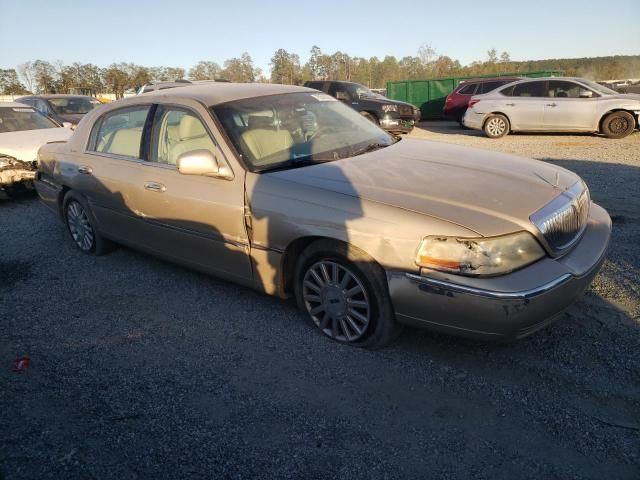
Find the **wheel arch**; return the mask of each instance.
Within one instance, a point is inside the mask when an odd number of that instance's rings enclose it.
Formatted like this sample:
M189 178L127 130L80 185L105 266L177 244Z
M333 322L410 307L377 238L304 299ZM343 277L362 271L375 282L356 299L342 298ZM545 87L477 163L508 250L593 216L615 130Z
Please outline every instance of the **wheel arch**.
M487 114L486 115L484 119L482 125L483 130L485 126L491 115L502 115L507 119L509 123L509 128L511 132L513 129L513 125L509 115L502 111L492 111Z
M603 124L604 120L609 114L619 112L625 112L631 115L634 120L635 124L635 128L639 128L639 122L638 118L633 111L631 111L625 108L613 108L602 113L598 122L598 132L602 133Z
M279 295L283 298L288 298L293 296L294 287L293 285L297 265L297 261L301 253L312 244L321 241L329 241L350 248L356 249L368 256L373 262L381 268L382 267L371 254L356 245L340 239L330 237L315 235L310 235L295 239L286 247L281 261L280 276L278 284Z

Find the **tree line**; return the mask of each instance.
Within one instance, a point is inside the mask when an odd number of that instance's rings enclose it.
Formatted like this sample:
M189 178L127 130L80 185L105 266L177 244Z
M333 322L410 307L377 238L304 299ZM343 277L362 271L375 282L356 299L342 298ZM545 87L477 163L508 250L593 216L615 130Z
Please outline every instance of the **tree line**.
M300 85L308 80L345 80L357 82L372 88L385 88L388 81L409 80L457 76L473 76L545 70L558 70L569 76L583 76L598 80L640 77L640 56L617 56L570 59L554 59L531 61L512 61L508 52L499 52L495 49L489 50L485 58L463 66L459 61L438 53L427 44L418 49L417 55L398 58L392 55L368 58L353 56L340 51L329 54L314 46L306 63L301 62L298 54L279 48L272 56L268 75L255 66L249 53L225 60L222 65L209 60L202 60L188 70L178 67L148 67L131 63L115 63L103 68L90 63L75 62L69 65L59 61L54 63L43 60L28 61L12 69L0 70L0 93L17 95L28 93L113 93L120 99L127 90L135 90L147 83L155 81L174 81L179 79L202 80L223 79L234 82L262 82Z

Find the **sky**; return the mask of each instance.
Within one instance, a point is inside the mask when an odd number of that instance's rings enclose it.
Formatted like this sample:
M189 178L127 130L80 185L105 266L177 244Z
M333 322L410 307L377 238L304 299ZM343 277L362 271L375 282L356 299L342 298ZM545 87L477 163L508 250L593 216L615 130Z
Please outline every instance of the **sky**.
M188 68L201 60L212 60L222 65L225 59L247 52L268 77L270 58L279 47L298 54L303 63L308 59L311 48L317 44L325 54L340 50L352 56L364 57L394 55L398 58L416 54L421 45L429 44L440 54L459 60L463 65L486 58L486 51L492 48L509 52L513 60L640 54L640 0L591 1L565 0L456 1L328 0L320 2L289 1L215 0L101 0L0 0L2 18L0 56L0 68L14 68L25 61L39 59L54 61L92 63L102 67L114 62L132 62L147 66L170 66Z

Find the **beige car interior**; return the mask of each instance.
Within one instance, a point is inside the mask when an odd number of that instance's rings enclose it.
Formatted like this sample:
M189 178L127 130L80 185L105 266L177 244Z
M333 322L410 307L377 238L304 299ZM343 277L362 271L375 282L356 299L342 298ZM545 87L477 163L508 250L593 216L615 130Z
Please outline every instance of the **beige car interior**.
M140 154L140 149L143 127L130 128L117 130L108 133L99 140L96 150L100 152L126 156L134 158L139 158Z
M252 154L255 159L254 164L260 165L262 159L281 151L288 157L288 151L294 144L294 140L290 132L286 129L279 129L274 120L273 112L268 111L252 113L248 117L248 130L244 131L241 136L242 142L246 145L246 149Z
M169 111L164 117L161 123L158 143L157 162L176 166L178 157L186 152L202 149L208 150L215 154L216 149L213 141L202 123L197 117L182 111ZM178 125L174 124L177 116L179 118Z

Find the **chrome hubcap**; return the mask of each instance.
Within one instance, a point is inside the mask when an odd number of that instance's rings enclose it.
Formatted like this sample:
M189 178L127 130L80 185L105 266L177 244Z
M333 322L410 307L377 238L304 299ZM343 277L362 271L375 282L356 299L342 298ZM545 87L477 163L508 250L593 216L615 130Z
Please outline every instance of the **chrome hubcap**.
M345 267L335 262L324 260L312 265L305 274L303 281L303 296L305 307L314 322L326 335L339 341L352 342L361 338L367 330L370 320L370 305L364 286L354 273Z
M489 120L487 124L487 130L491 136L497 136L501 135L505 132L506 128L506 124L504 120L498 117L494 117Z
M69 230L74 241L79 248L84 251L88 251L92 248L94 240L94 233L87 216L82 206L77 201L72 201L67 205L66 217Z

